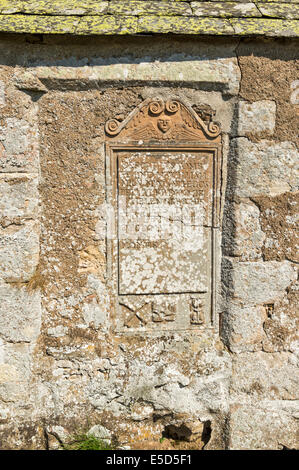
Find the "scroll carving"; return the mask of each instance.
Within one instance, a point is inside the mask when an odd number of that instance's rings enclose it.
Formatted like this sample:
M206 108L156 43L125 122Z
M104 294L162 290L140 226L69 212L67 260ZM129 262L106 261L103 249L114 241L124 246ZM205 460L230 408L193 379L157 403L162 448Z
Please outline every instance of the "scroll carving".
M220 134L221 129L219 124L212 121L206 122L190 107L179 100L170 100L164 101L159 98L146 100L142 103L122 121L115 119L111 119L106 122L105 127L106 135L110 138L114 138L121 134L122 139L130 139L135 141L142 140L182 140L186 141L193 140L207 140L216 139Z

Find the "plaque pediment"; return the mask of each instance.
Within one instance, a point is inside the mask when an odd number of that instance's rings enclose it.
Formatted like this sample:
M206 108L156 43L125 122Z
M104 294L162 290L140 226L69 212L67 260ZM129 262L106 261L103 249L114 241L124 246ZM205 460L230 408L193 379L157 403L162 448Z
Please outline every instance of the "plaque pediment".
M170 99L166 101L156 97L156 99L148 99L143 102L122 121L115 119L111 119L106 122L105 127L106 136L115 140L148 141L212 141L219 140L221 130L219 124L212 121L206 122L189 106L177 99Z

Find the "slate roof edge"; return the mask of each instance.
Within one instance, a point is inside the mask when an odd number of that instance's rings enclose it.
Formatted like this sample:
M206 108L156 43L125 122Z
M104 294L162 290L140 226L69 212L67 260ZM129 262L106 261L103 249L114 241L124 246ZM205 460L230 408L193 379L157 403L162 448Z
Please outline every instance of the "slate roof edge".
M89 36L98 35L131 35L154 34L233 36L299 37L299 0L274 0L252 1L240 0L236 1L220 0L193 1L181 0L108 0L104 1L90 0L34 0L30 1L16 0L0 0L0 33L39 34L53 35L57 34Z

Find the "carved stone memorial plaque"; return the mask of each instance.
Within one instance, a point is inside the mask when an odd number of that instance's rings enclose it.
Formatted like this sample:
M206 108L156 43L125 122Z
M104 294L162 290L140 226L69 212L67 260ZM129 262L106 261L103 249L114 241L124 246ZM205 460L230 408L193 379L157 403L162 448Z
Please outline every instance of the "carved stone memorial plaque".
M190 107L177 100L164 101L156 99L145 101L122 122L112 119L106 123L107 147L107 167L111 190L108 195L114 219L107 237L109 241L110 273L115 316L115 328L120 331L164 329L180 330L206 327L212 324L215 298L215 232L218 228L221 142L219 126L208 119L204 120Z

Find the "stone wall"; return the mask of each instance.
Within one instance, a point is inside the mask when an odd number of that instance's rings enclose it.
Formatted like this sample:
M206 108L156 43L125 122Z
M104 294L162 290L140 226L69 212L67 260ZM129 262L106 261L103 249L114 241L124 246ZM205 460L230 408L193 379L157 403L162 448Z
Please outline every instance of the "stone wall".
M101 423L124 445L135 448L278 449L298 447L298 404L296 400L298 355L296 306L298 301L296 234L295 230L298 175L297 129L298 125L298 99L296 95L296 42L260 41L147 38L79 39L3 36L1 40L0 65L0 231L0 448L55 448L69 433ZM222 130L221 236L217 242L216 321L213 326L197 330L116 332L113 327L114 308L107 266L109 255L103 230L106 222L102 209L107 193L107 182L104 123L115 116L125 117L146 99L155 97L180 99L190 106L201 105L213 110Z

